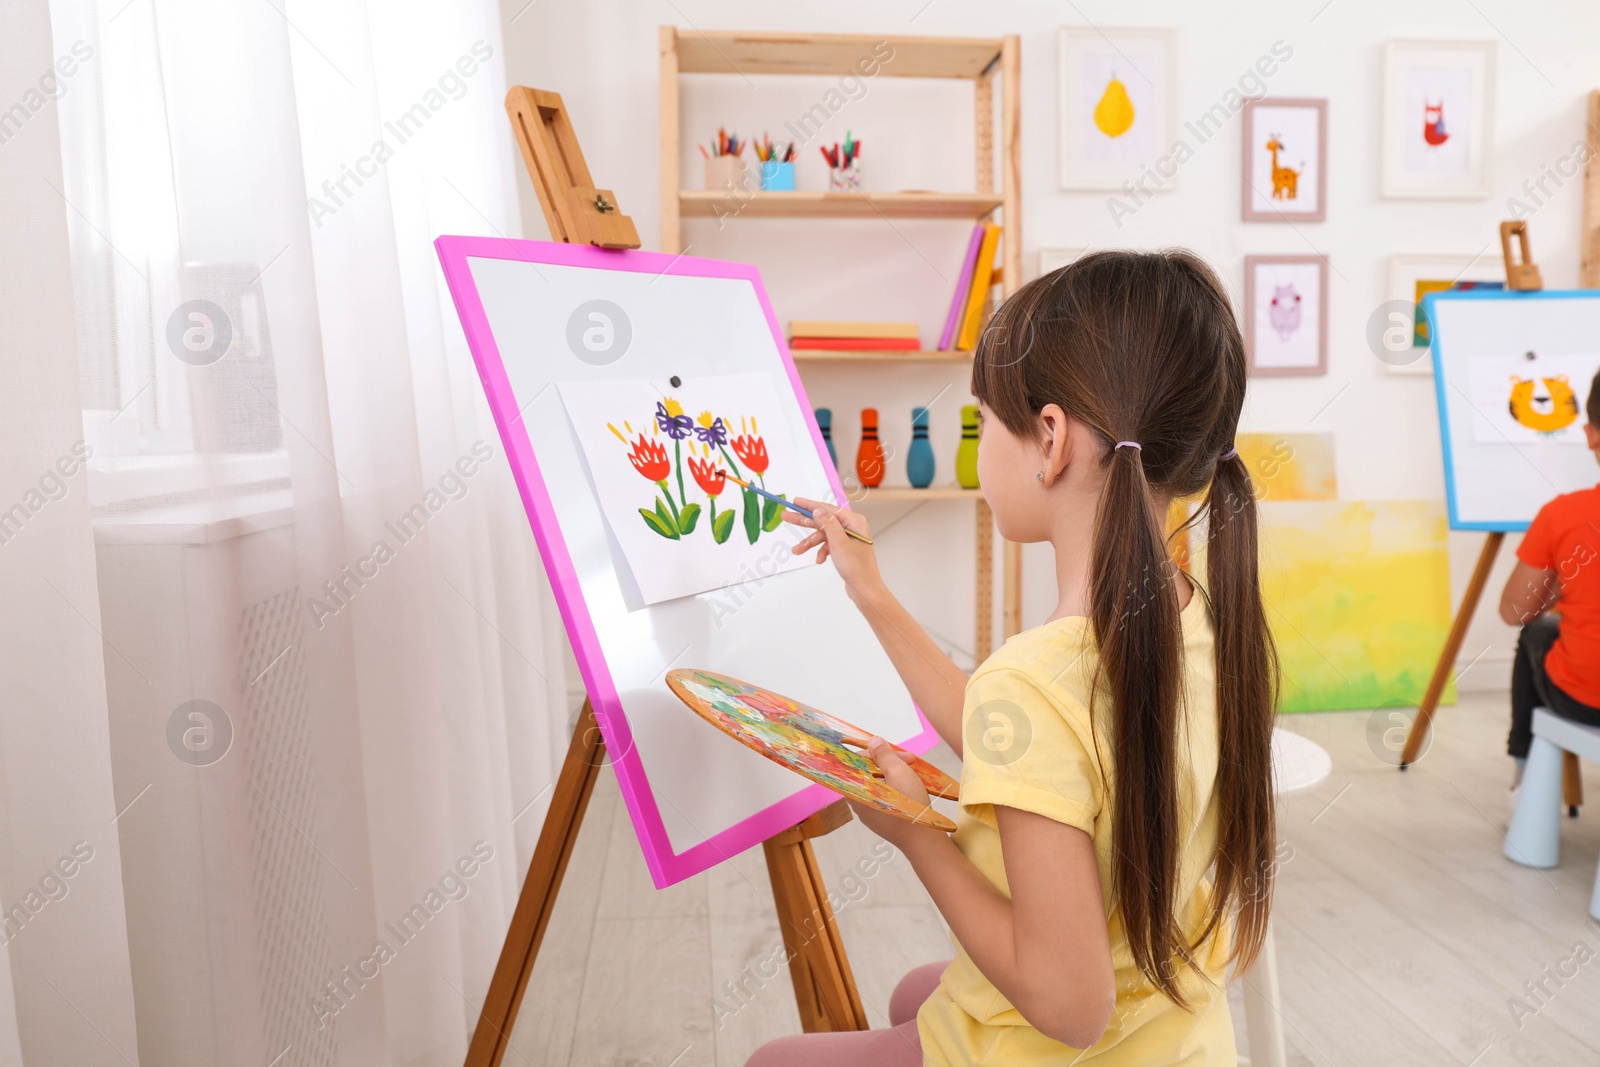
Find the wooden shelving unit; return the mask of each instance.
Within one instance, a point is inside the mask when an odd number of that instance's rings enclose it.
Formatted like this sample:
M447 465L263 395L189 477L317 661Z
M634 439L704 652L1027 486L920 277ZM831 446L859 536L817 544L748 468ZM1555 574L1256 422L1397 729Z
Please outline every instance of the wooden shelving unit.
M683 218L920 219L979 220L1001 211L1003 257L996 277L1007 296L1021 284L1020 189L1020 38L960 38L680 31L674 26L660 28L661 251L681 253ZM687 74L836 76L855 72L863 56L883 57L886 44L893 58L879 63L876 76L969 80L974 84L976 181L972 192L925 191L791 192L692 190L680 188L683 144L680 135L679 75ZM974 504L976 528L974 654L979 663L993 648L993 558L995 535L992 513L978 491L947 486L918 489L895 487L870 489L862 500L888 502L967 500ZM859 352L803 350L792 353L798 364L966 363L971 352ZM1001 627L1005 637L1021 630L1021 546L1004 543ZM996 82L1001 86L1001 117L997 140L994 116Z
M976 220L1002 206L1003 199L992 194L961 194L915 191L896 192L744 191L734 196L720 190L680 190L678 196L680 217L724 217L738 215L754 218L911 218Z
M912 351L878 350L857 351L853 350L791 349L791 358L798 363L811 362L939 363L970 363L972 359L971 351L952 350Z
M982 501L981 490L963 488L956 485L943 486L931 486L921 489L905 486L880 487L864 490L867 500L903 502L910 501L963 499Z

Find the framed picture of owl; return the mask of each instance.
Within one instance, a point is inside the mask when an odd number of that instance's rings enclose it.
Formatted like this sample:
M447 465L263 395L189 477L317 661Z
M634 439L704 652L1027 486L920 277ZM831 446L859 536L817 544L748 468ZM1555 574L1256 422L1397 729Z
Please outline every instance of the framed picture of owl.
M1138 191L1118 200L1129 215L1152 193L1173 191L1177 186L1178 168L1192 150L1177 150L1177 106L1176 35L1171 29L1131 29L1066 26L1060 32L1060 186L1070 190L1123 190L1126 182Z
M1382 195L1391 198L1438 198L1481 199L1490 196L1496 44L1492 41L1451 41L1391 40L1385 44L1382 137Z
M1246 102L1243 111L1241 217L1244 222L1320 222L1326 219L1326 192L1327 99L1302 98L1265 98Z
M1323 255L1249 255L1245 261L1245 304L1243 318L1249 373L1253 376L1323 376L1327 371L1328 307L1328 259Z

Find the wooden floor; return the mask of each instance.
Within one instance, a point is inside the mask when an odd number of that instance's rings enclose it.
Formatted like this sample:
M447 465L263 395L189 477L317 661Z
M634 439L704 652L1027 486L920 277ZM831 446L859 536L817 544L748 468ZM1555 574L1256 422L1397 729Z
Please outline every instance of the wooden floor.
M1292 715L1284 724L1324 745L1333 756L1334 774L1321 788L1283 800L1279 836L1292 850L1281 869L1275 916L1290 1064L1298 1065L1395 1064L1600 1064L1600 928L1586 917L1600 846L1600 768L1584 764L1593 801L1578 820L1563 820L1561 867L1541 872L1510 864L1500 853L1507 816L1504 695L1470 693L1461 706L1443 710L1431 750L1405 774L1393 768L1389 712ZM653 890L611 773L601 779L504 1063L737 1067L764 1040L799 1030L760 848L666 891ZM873 868L875 838L855 822L818 841L819 866L843 905L838 920L873 1025L882 1025L893 984L911 966L951 955L946 928L902 856ZM1234 1013L1241 1054L1247 1054L1236 994ZM948 750L934 759L954 771ZM870 879L851 870L865 859Z

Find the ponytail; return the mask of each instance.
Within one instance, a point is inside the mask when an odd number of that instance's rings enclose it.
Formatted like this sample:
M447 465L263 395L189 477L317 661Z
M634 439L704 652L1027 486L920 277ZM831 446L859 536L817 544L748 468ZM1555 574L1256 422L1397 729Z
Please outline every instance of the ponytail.
M1179 606L1163 529L1164 513L1158 510L1145 476L1141 449L1124 441L1111 451L1094 530L1089 598L1091 620L1098 649L1098 676L1092 693L1109 698L1113 712L1110 731L1116 779L1113 795L1111 889L1122 917L1134 963L1145 976L1176 1004L1184 1005L1172 960L1190 963L1192 954L1176 918L1174 905L1180 848L1176 758L1178 717L1182 693L1182 639Z
M1237 912L1233 959L1246 967L1261 950L1270 911L1275 837L1270 749L1277 690L1276 662L1258 583L1255 500L1247 468L1231 449L1248 382L1244 344L1227 293L1213 272L1189 252L1102 251L1026 284L996 311L973 356L972 391L1014 436L1038 439L1040 413L1050 403L1095 432L1107 449L1091 549L1089 615L1099 654L1091 700L1110 703L1108 714L1096 717L1096 736L1109 735L1113 753L1111 890L1137 969L1163 995L1184 1006L1179 979L1188 967L1205 972L1197 952ZM1219 766L1213 786L1218 820L1212 909L1204 929L1193 939L1177 916L1181 851L1178 752L1185 686L1178 589L1157 501L1195 496L1208 487L1207 597L1214 615Z
M1219 818L1212 913L1206 934L1224 920L1231 907L1238 907L1232 958L1238 971L1246 970L1258 955L1266 935L1275 872L1275 808L1271 777L1259 770L1271 767L1271 741L1278 696L1277 660L1259 587L1257 516L1254 489L1245 462L1232 451L1218 461L1207 499L1207 582L1215 629L1219 762L1215 788Z

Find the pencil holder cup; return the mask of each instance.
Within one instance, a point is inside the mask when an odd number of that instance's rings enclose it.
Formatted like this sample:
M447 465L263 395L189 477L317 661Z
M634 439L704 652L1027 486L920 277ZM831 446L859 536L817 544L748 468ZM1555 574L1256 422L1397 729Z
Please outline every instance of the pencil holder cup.
M713 157L705 161L705 188L711 191L721 191L731 189L742 189L746 181L746 165L741 157L730 155Z
M760 164L760 188L766 191L792 191L796 190L795 177L795 165L791 162L767 161Z
M860 191L860 162L853 162L847 167L830 167L829 172L830 191Z

